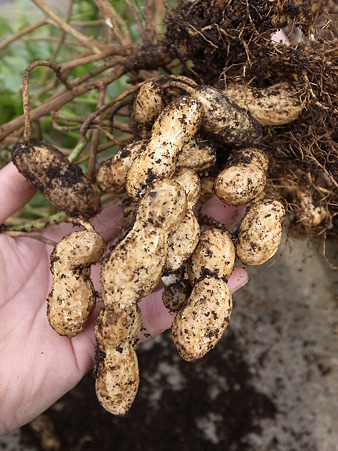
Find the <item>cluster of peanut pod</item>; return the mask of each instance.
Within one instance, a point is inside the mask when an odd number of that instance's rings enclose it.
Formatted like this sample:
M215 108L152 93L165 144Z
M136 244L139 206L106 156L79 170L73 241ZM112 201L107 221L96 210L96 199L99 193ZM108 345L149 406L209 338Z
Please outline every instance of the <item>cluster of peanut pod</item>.
M101 191L118 194L128 198L133 217L129 230L102 259L105 248L103 240L90 223L82 219L74 219L75 223L83 226L85 230L73 232L57 244L51 255L52 286L49 294L47 311L50 324L61 335L74 336L83 330L95 306L95 291L90 278L90 266L102 258L100 277L103 306L96 321L95 332L97 347L96 393L101 405L113 415L126 415L134 400L139 387L139 371L135 346L143 324L138 302L153 291L161 280L164 284L163 301L170 310L177 312L172 325L172 334L175 345L182 358L191 362L201 358L217 344L227 327L232 309L232 297L227 282L234 269L236 257L245 265L257 265L265 263L276 253L281 240L284 209L280 202L264 195L268 157L258 148L264 124L278 125L295 119L302 109L301 101L288 102L289 114L271 112L271 94L260 94L239 107L234 98L236 90L229 90L229 98L220 91L211 87L199 87L177 82L181 93L170 101L163 93L164 88L149 80L143 84L134 101L131 119L135 140L98 168L96 182ZM247 210L237 230L236 238L221 224L206 227L202 232L195 212L197 203L203 200L206 191L215 195L225 204L235 206L247 204ZM231 148L225 166L211 178L208 172L217 167L215 144ZM27 147L19 146L13 161L23 159L22 153L28 154L44 150L47 146L35 144ZM278 96L280 100L295 97L290 86L279 85ZM239 102L244 97L241 89Z
M96 389L98 398L105 409L116 415L123 415L129 410L138 390L139 376L135 344L143 324L138 302L155 289L161 277L166 286L163 293L163 300L168 309L178 311L172 325L172 335L179 354L187 361L194 361L204 356L220 339L228 324L232 309L232 297L227 282L234 268L236 256L245 264L262 264L274 255L280 243L282 230L281 226L284 210L279 201L263 198L268 160L258 148L248 147L250 143L259 143L262 126L245 110L232 103L219 91L209 87L190 89L188 95L183 95L166 105L160 88L153 81L143 85L134 102L132 118L136 140L100 167L97 174L97 184L104 191L112 193L126 192L129 198L136 203L136 215L131 230L113 249L102 264L101 275L102 297L104 304L97 321L95 333L99 351ZM201 233L194 210L200 198L202 181L208 172L216 163L216 154L212 143L214 139L236 148L228 159L227 165L216 177L213 184L214 193L227 205L252 204L240 225L236 246L225 227L209 227ZM203 138L199 136L199 130L204 133Z

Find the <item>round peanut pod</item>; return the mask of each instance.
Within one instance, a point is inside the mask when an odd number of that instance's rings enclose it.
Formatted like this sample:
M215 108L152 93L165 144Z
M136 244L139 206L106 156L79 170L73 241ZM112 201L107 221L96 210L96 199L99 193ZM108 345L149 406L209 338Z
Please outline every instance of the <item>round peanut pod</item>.
M97 189L83 173L80 167L76 164L72 163L56 148L48 144L35 140L31 140L27 143L19 143L14 146L12 153L12 161L19 171L36 189L40 191L49 202L59 210L65 211L67 215L75 217L80 216L84 218L90 218L99 212L101 208L100 196Z
M142 139L150 138L152 127L158 115L161 113L165 106L165 102L163 97L161 88L152 80L149 80L142 85L134 101L131 116L131 126L134 135L139 137Z
M162 293L162 301L166 308L173 312L179 311L187 300L189 291L190 291L190 287L188 281L184 279L181 279L176 281L165 286Z
M293 85L289 82L282 82L266 88L260 89L243 84L237 84L229 85L226 90L226 94L230 100L250 112L255 119L263 126L278 126L286 124L298 119L306 104L306 100L302 97L302 93L298 86Z
M212 87L205 86L194 90L191 95L203 105L203 120L201 129L207 134L213 137L215 140L234 147L243 147L261 142L262 136L262 132L261 125L252 117L250 113L233 103L220 91Z
M264 170L256 166L236 165L225 169L216 177L214 189L217 196L222 202L228 205L237 206L247 203L258 197L264 190L266 183L266 176Z
M266 176L265 171L268 165L268 158L259 149L247 148L231 154L226 167L216 176L214 189L217 196L221 201L228 205L237 206L250 202L261 195L265 189L266 181Z
M132 199L137 200L142 197L151 184L155 181L171 178L176 170L178 153L191 136L195 134L201 124L202 118L202 108L199 102L194 99L186 97L181 97L167 106L156 120L152 130L152 135L145 151L140 154L134 161L128 173L127 178L126 186L128 194Z
M252 204L245 214L240 224L236 249L237 256L244 265L260 265L268 261L277 251L281 241L282 233L282 222L285 212L284 208L281 203L275 200L267 199L263 199Z
M126 189L126 182L127 174L135 158L141 154L145 149L148 141L146 140L141 140L139 141L135 141L124 147L111 158L105 161L99 168L96 175L96 184L104 192L116 194L124 192Z
M50 258L53 277L51 288L47 300L47 316L51 326L58 334L70 337L74 336L81 332L85 327L87 322L95 307L96 299L96 293L90 278L90 266L98 261L104 250L104 242L101 236L97 234L91 224L79 221L86 229L85 231L73 232L65 237L55 247Z
M172 334L176 348L182 358L188 362L192 362L203 357L208 352L215 347L218 342L227 328L232 309L232 295L226 283L221 279L207 276L201 280L194 286L190 296L186 303L177 314L172 325Z
M190 282L193 285L199 280L207 276L212 276L226 280L229 278L232 273L235 263L235 248L228 232L215 227L213 228L204 230L201 234L199 242L187 265L187 270Z
M113 347L104 348L103 355L99 353L99 361L97 367L96 381L95 386L97 398L102 406L110 413L116 416L124 416L129 410L133 403L137 393L139 385L139 372L138 361L135 349L129 342Z

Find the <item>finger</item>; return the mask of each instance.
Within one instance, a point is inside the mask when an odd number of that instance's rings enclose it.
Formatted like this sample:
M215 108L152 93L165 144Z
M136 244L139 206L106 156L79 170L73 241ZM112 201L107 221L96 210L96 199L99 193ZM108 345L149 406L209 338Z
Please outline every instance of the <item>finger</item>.
M120 236L124 225L123 211L119 203L111 203L94 218L91 221L96 231L102 236L106 243ZM44 235L49 239L56 242L60 241L65 235L77 230L83 230L82 226L76 226L71 223L63 223L53 227L49 228L44 231Z
M123 210L121 206L120 202L110 204L97 215L92 222L95 229L103 238L107 242L112 240L120 236L122 231L125 224L125 220L123 217Z
M169 311L164 305L162 301L162 290L148 296L143 300L139 304L142 316L142 329L138 337L139 343L147 340L152 337L161 333L170 328L176 313L174 313ZM232 293L233 293L245 285L248 281L248 273L242 268L236 266L228 281L228 285Z
M245 213L246 205L234 206L225 205L217 196L214 196L201 205L199 212L203 215L209 216L210 217L225 225L228 230L233 229L240 221L243 217Z
M34 194L35 190L31 184L21 175L13 164L14 163L8 163L4 168L0 170L0 224L6 220L10 216L22 208L31 198Z

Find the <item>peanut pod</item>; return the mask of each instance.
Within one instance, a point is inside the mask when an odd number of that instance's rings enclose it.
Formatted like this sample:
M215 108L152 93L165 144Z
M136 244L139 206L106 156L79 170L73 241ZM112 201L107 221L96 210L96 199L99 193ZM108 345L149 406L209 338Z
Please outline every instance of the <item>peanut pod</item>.
M176 230L171 234L168 240L168 247L167 256L164 268L165 273L172 273L178 270L191 255L196 247L199 239L200 229L198 222L193 210L200 196L200 180L197 174L190 169L181 169L173 179L184 188L187 199L187 208L185 216L183 220Z
M225 280L229 278L234 268L235 260L235 247L228 232L215 227L204 230L201 235L199 242L187 265L187 271L191 284L193 285L199 280L207 276L211 276L224 279Z
M267 199L263 199L252 204L245 214L240 224L236 249L237 256L244 265L260 265L268 261L277 251L281 241L282 233L282 222L285 212L284 208L281 203L275 200Z
M76 164L72 163L56 148L40 141L31 140L27 143L19 143L14 146L12 153L12 161L22 175L38 190L42 193L47 200L59 210L64 211L70 216L77 217L90 218L99 212L101 208L100 196L97 189L83 173L80 167Z
M243 147L261 142L262 136L262 132L261 125L252 117L250 113L233 103L220 91L214 88L208 86L204 86L195 90L192 95L196 100L202 104L203 108L203 120L201 129L215 139L215 140L234 147Z
M263 126L278 126L286 124L298 119L307 102L302 97L302 93L300 89L288 82L282 82L266 88L260 89L246 85L238 84L230 85L226 90L226 94L231 101L250 112L255 119Z
M161 89L153 80L149 80L142 85L134 101L131 116L131 127L135 136L143 139L150 138L152 127L158 115L161 113L165 106L165 102L162 93Z
M257 149L252 148L248 148L237 151L231 154L227 164L226 168L221 171L216 178L214 187L215 193L220 200L226 204L236 206L250 202L261 195L265 188L266 182L266 171L268 163L268 159L262 152Z
M49 322L52 327L58 334L73 337L83 330L88 320L94 309L96 301L96 294L92 283L90 279L90 266L98 261L104 250L104 243L102 238L94 229L91 224L78 220L77 222L87 230L74 232L64 237L55 247L50 257L51 267L50 267L53 277L51 288L47 300L47 315Z
M102 191L116 194L124 192L126 189L126 182L127 174L133 162L138 155L145 150L148 140L142 140L140 141L135 141L125 146L112 157L104 162L98 169L96 176L96 182L98 186Z
M231 293L227 285L223 280L213 277L207 276L198 282L193 288L192 292L183 308L179 311L174 319L171 330L176 348L181 357L188 362L192 362L203 357L208 352L215 347L218 342L227 328L232 309L232 298Z
M191 136L195 134L201 123L202 117L202 108L199 102L191 98L181 97L166 107L157 119L152 130L152 135L145 151L138 156L134 161L128 173L126 186L128 195L135 200L137 200L144 195L149 186L156 181L172 177L176 169L178 153Z

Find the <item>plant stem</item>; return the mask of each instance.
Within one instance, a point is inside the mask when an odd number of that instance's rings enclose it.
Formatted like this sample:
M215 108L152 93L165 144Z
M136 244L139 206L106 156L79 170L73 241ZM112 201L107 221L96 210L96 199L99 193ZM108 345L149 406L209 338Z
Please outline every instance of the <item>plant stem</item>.
M5 222L4 227L4 232L10 231L27 232L32 232L43 229L50 226L58 224L67 220L67 215L63 212L59 212L55 214L46 218L41 218L27 223L19 224L8 226L7 227Z

